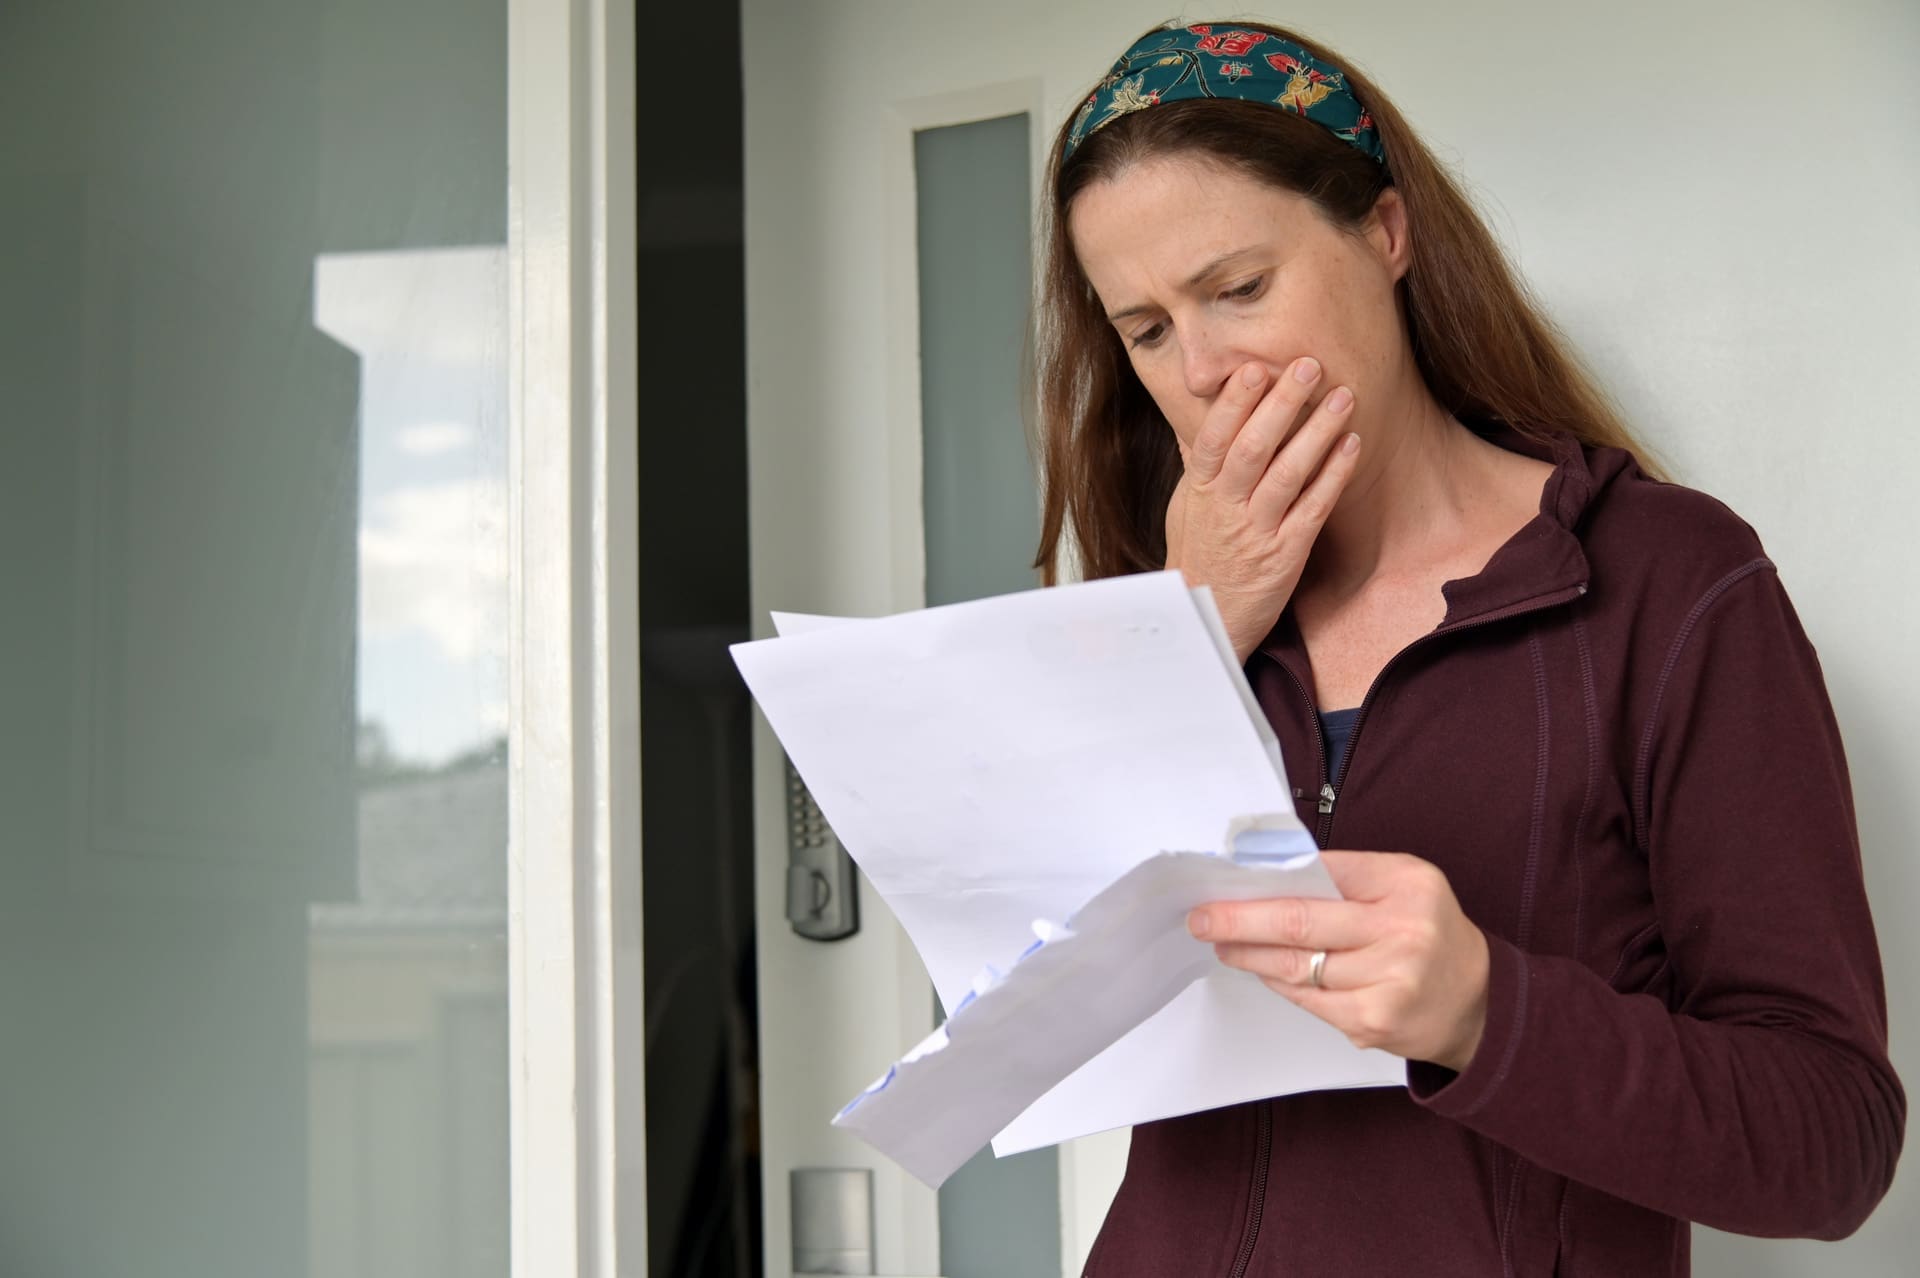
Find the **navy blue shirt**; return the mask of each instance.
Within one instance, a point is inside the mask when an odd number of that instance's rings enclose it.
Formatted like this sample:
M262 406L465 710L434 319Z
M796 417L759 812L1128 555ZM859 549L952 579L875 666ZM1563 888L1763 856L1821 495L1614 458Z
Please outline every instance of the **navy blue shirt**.
M1326 746L1329 780L1340 775L1341 766L1354 725L1359 713L1359 707L1321 713L1319 717Z

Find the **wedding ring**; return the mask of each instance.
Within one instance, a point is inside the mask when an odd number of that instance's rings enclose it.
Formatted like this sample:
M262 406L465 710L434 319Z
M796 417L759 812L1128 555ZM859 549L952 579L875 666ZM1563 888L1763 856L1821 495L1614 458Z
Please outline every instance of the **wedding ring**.
M1316 988L1324 988L1324 970L1328 952L1324 950L1314 952L1311 957L1309 967L1310 983Z

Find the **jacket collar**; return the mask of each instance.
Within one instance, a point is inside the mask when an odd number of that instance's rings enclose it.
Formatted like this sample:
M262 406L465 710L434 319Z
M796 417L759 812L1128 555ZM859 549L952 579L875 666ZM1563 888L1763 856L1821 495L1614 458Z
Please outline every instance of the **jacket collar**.
M1578 534L1583 517L1599 492L1634 461L1622 449L1588 449L1569 436L1557 435L1543 442L1499 426L1485 436L1508 450L1553 463L1554 469L1543 486L1539 513L1499 548L1478 575L1446 582L1441 589L1449 607L1435 634L1571 601L1585 593L1590 580L1589 563ZM1258 650L1300 674L1308 670L1306 651L1289 607Z

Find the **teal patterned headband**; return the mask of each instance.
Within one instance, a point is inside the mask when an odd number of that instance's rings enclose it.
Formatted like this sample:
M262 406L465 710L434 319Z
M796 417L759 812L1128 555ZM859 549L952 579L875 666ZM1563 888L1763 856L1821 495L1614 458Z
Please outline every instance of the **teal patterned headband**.
M1085 137L1126 114L1170 101L1226 98L1269 104L1307 117L1380 163L1386 159L1375 123L1347 87L1345 75L1292 42L1262 31L1233 28L1218 30L1206 24L1153 32L1137 41L1122 54L1079 111L1065 148L1069 156Z

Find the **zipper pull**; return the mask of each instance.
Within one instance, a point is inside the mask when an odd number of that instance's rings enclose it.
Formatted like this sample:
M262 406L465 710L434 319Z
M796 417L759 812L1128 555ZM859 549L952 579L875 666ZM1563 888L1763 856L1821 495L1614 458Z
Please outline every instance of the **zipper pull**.
M1330 783L1324 783L1319 792L1318 813L1322 815L1327 815L1333 812L1337 796L1336 792Z

